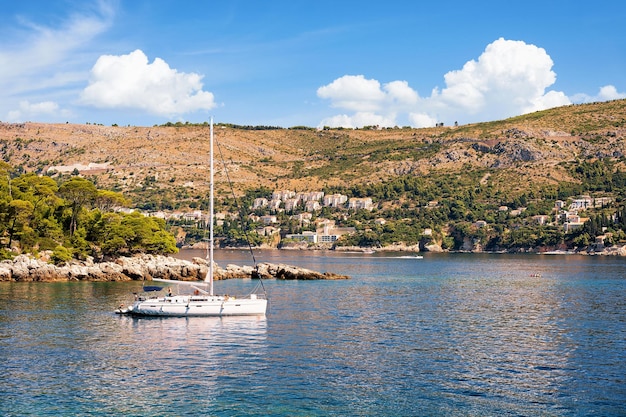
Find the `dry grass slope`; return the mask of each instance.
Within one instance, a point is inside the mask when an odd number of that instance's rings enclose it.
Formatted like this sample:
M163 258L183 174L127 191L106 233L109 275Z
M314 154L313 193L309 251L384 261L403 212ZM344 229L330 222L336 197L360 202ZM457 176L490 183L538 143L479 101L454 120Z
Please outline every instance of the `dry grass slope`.
M260 186L273 189L316 190L326 186L379 182L400 175L421 175L433 172L461 173L471 170L492 170L493 175L485 179L518 188L530 183L551 183L569 179L564 164L601 157L612 158L623 167L625 161L626 99L609 102L561 107L499 121L460 126L419 129L348 130L338 129L320 131L300 129L247 130L219 125L214 128L218 144L218 159L224 159L230 177L239 191ZM149 185L156 188L189 189L203 193L208 186L209 127L205 126L109 127L92 125L28 123L20 124L0 123L0 153L5 162L28 171L46 172L50 167L108 163L107 169L91 170L81 169L82 174L96 177L99 185L126 191ZM218 162L218 189L224 190L226 177Z

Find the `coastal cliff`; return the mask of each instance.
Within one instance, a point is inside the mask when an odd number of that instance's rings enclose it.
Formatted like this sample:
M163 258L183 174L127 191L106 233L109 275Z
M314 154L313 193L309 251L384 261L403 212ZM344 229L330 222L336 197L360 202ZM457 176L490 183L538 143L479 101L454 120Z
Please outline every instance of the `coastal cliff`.
M121 281L163 279L191 281L204 279L208 271L208 262L200 258L194 258L192 262L171 257L155 255L143 255L132 257L121 257L111 262L75 261L58 266L47 263L43 260L31 258L25 255L19 255L12 260L0 262L0 281L19 282L91 281ZM298 267L281 264L261 263L258 267L257 275L264 279L305 280L334 279L347 279L347 276L329 273L322 273ZM255 273L254 268L247 266L229 265L225 268L215 267L215 280L241 278L251 278Z

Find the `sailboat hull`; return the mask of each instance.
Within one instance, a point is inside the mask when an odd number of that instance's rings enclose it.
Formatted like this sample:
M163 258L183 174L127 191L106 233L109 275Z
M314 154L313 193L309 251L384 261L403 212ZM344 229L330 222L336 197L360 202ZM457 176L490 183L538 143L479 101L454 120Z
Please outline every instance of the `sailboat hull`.
M265 315L267 307L267 299L253 296L249 298L240 298L221 296L169 296L137 301L131 306L126 309L120 309L117 313L139 316L186 317L192 316L203 317L240 316L260 316Z

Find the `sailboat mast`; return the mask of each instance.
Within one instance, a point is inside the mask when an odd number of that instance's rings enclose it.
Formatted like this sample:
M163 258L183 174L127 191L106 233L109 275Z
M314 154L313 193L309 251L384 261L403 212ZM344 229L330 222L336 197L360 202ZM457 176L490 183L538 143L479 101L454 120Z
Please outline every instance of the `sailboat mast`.
M214 272L214 261L213 263L214 255L213 251L214 249L214 174L213 151L213 117L211 117L210 124L210 183L209 220L210 224L209 245L209 292L212 297L214 294L213 282Z

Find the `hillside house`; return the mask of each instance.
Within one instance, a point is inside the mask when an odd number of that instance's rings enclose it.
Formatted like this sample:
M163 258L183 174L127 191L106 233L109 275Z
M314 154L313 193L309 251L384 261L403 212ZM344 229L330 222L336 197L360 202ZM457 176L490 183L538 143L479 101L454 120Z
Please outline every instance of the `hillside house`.
M290 217L290 218L298 221L301 226L304 224L309 224L312 218L312 214L309 212L305 213L303 213L296 215Z
M305 231L299 234L288 234L284 237L287 239L298 241L302 241L314 244L317 243L318 239L318 235L314 232L310 231Z
M334 194L332 195L328 195L324 196L323 201L323 205L329 207L337 208L344 204L344 203L348 201L348 197L346 195L338 194Z
M306 201L305 204L305 210L308 212L313 212L321 209L321 204L316 200L312 200L310 201Z
M577 221L569 221L563 224L564 231L567 233L572 231L577 230L583 227L585 222L589 220L588 218L579 218L579 220Z
M183 214L182 219L185 221L197 221L201 219L202 217L202 212L199 210L194 210L196 211L188 212Z
M575 212L564 212L561 216L563 223L563 228L566 233L576 230L583 227L585 222L589 221L589 218L582 218Z
M287 199L295 197L295 192L288 190L285 190L281 191L274 191L272 194L272 200L276 200L283 201Z
M263 215L265 216L261 216L259 220L265 225L269 225L278 223L278 221L277 216L273 215Z
M572 200L572 201L569 206L569 210L584 210L588 208L593 206L593 201L590 196L582 196L580 197Z
M151 217L159 218L165 220L166 220L168 216L167 215L164 211L155 211L157 212L152 212L148 213L148 216Z
M609 205L613 202L613 198L609 197L597 197L599 198L594 198L594 207L599 208L601 208Z
M278 199L271 199L273 200L269 201L268 206L270 210L276 211L280 208L282 201Z
M322 200L324 196L324 192L318 191L313 192L299 193L299 194L301 201L306 202L304 203L311 201L318 201Z
M352 227L337 228L328 226L325 226L317 231L318 239L317 237L318 242L323 243L333 243L339 239L342 235L356 233L356 229Z
M256 198L253 203L253 205L252 209L257 209L262 208L267 206L269 202L268 201L266 198Z
M284 201L284 205L285 211L289 212L293 211L297 207L299 203L299 199L297 198L289 198Z
M350 198L349 202L348 203L348 208L357 210L359 209L363 209L371 211L374 209L373 202L371 198L367 197L368 198Z

